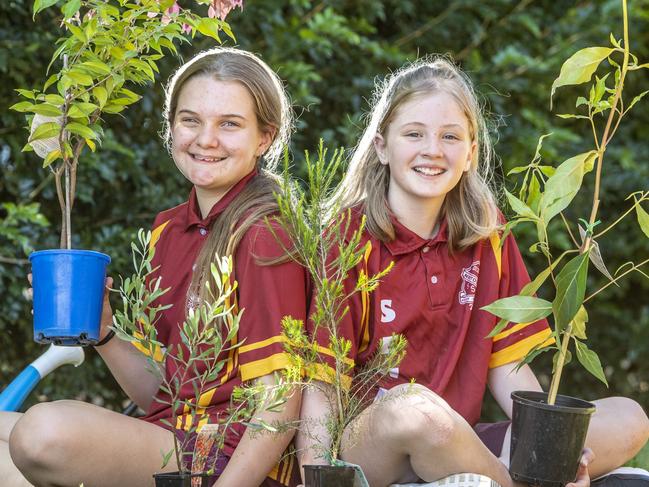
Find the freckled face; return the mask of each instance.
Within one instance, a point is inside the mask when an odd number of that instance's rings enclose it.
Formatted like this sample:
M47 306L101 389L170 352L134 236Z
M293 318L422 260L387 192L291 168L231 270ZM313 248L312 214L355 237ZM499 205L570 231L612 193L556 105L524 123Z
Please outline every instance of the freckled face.
M236 82L218 81L207 75L199 75L191 78L183 85L179 94L172 130L172 155L176 165L181 172L196 188L198 197L217 201L234 185L253 170L257 160L268 148L272 141L271 131L262 131L258 124L252 97L244 86Z
M375 139L375 147L381 163L388 165L390 170L388 200L392 208L417 205L431 205L440 209L446 195L459 183L463 173L469 169L476 144L471 139L468 120L460 107L453 97L442 91L422 95L409 100L398 108L384 135L377 135Z

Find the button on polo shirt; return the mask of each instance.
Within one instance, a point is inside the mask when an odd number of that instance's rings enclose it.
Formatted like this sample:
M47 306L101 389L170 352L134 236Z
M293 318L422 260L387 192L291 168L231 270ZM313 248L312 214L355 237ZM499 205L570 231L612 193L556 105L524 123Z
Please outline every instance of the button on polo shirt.
M496 235L461 252L450 254L448 250L448 226L443 219L438 233L433 239L423 239L393 218L396 239L383 243L365 232L364 243L366 247L365 257L350 275L345 286L348 293L354 290L360 271L372 275L394 263L392 270L384 277L376 290L369 294L355 293L348 302L349 309L340 326L341 334L352 341L352 358L362 366L379 348L385 348L386 342L393 333L403 333L408 341L407 353L401 364L386 377L381 386L387 388L414 380L439 394L472 425L478 421L489 368L520 360L535 345L551 341L549 328L546 321L520 325L511 324L493 339L485 338L496 324L496 318L480 308L500 298L517 294L529 279L513 236L509 235L500 250L500 237ZM361 215L357 210L352 215L351 232L359 227Z
M230 353L226 352L227 363L215 381L203 390L200 402L207 405L199 424L215 421L217 416L230 405L230 397L234 388L241 383L273 372L287 366L288 360L284 352L281 333L281 319L288 315L304 320L306 316L307 289L305 269L291 261L269 266L263 263L284 255L283 245L288 247L288 240L277 223L273 223L273 231L284 241L280 245L264 221L253 224L243 237L233 258L234 270L233 278L237 280L236 305L243 311L238 335L234 342L243 340L243 345ZM185 318L188 303L192 305L192 298L187 296L195 261L209 234L208 230L232 201L258 173L252 172L233 187L213 207L206 218L202 218L194 189L191 193L188 201L156 216L151 238L155 247L154 267L159 267L155 277L162 276L161 287L172 289L160 299L160 304L172 304L171 308L164 312L157 324L159 341L166 345L180 343L179 327ZM155 399L144 420L169 428L160 421L171 418L171 408ZM227 438L224 450L226 455L231 456L245 427L237 425ZM182 389L182 398L193 401L195 394L191 383ZM178 422L177 427L190 428L191 418L185 417ZM174 374L174 365L168 361L166 375ZM164 401L169 399L160 390L156 397Z

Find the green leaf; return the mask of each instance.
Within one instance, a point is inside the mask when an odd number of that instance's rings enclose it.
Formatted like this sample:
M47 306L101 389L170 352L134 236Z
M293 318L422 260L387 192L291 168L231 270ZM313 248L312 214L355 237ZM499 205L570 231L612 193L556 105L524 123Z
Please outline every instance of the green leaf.
M554 375L556 371L556 366L560 356L561 356L561 351L562 350L558 349L553 356L553 363L552 374ZM570 363L572 359L572 354L568 349L566 352L566 356L564 360L564 366Z
M219 29L219 25L217 19L203 18L197 23L196 27L199 32L204 35L213 38L219 42L220 40L218 33Z
M46 90L53 84L58 80L58 73L50 76L45 83L44 86L43 90L45 91Z
M552 304L552 310L554 314L556 327L559 331L563 331L574 317L582 304L585 296L587 274L589 259L589 251L575 257L568 262L559 273L556 280L556 284L557 290L555 298Z
M562 211L568 206L579 190L581 186L584 174L589 166L592 168L592 164L597 154L597 151L590 151L573 157L565 161L557 168L555 172L546 182L545 189L541 197L539 208L540 217L548 224L551 219Z
M89 75L78 70L72 69L65 74L75 82L80 85L85 86L89 86L94 83L93 78Z
M65 19L69 19L73 17L79 10L81 6L81 0L70 0L65 3L61 9Z
M593 264L597 269L617 286L620 287L614 280L607 268L604 262L603 258L601 254L601 250L598 242L593 238L591 240L590 255L590 259ZM586 237L586 232L581 225L578 225L579 231L581 238L582 243Z
M61 151L60 149L56 149L48 153L43 162L43 168L45 168L52 164L53 162L61 157Z
M541 286L550 275L554 269L563 258L565 254L563 254L558 258L549 266L537 275L534 280L525 285L521 290L520 294L523 295L530 296L536 293Z
M82 29L70 22L66 22L66 25L68 28L77 39L84 44L88 41Z
M589 119L589 117L583 115L569 114L557 114L558 117L564 119L573 119L571 118L578 119Z
M40 115L51 117L56 117L61 116L62 113L61 108L47 103L42 103L44 104L35 105L29 110Z
M595 352L591 350L583 343L575 339L576 352L577 358L587 371L601 381L608 387L608 383L598 356Z
M56 4L58 0L34 0L33 11L34 18L36 14L45 9L51 7L51 6Z
M127 106L112 104L112 103L104 106L102 110L103 112L111 114L115 114L120 112L124 110Z
M30 142L46 138L57 137L61 131L61 127L59 123L55 122L48 122L44 123L37 127L31 135L29 139Z
M548 166L542 165L537 168L547 177L551 177L555 174L556 170L556 168L552 166Z
M108 97L107 89L101 86L97 86L91 91L98 102L100 107L104 108L102 107L106 104Z
M596 70L600 63L612 53L615 49L603 47L588 47L577 52L564 62L559 75L554 81L551 90L551 104L552 98L557 88L563 86L581 84L589 81Z
M106 75L111 73L111 68L106 64L102 62L98 61L87 61L79 65L79 67L85 69L90 72L97 75Z
M576 105L574 106L578 107L582 105L588 105L588 100L585 98L581 96L579 96L576 101Z
M521 166L511 169L507 174L508 176L518 174L523 172L527 170L528 168L528 166Z
M649 92L649 90L645 91L635 97L634 98L631 103L625 111L626 112L628 111Z
M88 116L93 113L99 108L96 104L84 102L74 102L72 106L76 107L80 112L86 116Z
M56 94L48 94L46 95L45 96L45 101L53 105L61 106L65 103L65 99L61 96Z
M25 112L31 111L32 109L35 105L27 101L23 101L15 104L10 107L10 110L14 110L15 111L24 113Z
M538 206L540 199L541 194L540 189L540 183L536 175L533 173L530 180L528 187L528 194L526 203L532 210L536 215L538 212Z
M65 130L66 130L82 137L90 139L95 139L99 136L91 129L87 126L76 122L70 122L65 126Z
M534 211L530 208L522 201L512 194L505 190L506 196L509 203L512 208L516 213L518 215L534 219L538 218Z
M585 340L587 338L586 333L586 324L588 321L588 315L586 310L584 306L580 306L580 307L572 321L572 334L577 338Z
M606 87L605 82L610 73L607 73L605 76L600 79L596 78L597 80L595 86L595 93L594 100L595 102L599 102L602 98L602 97L605 93Z
M481 309L489 312L502 319L506 319L512 322L519 323L533 322L548 316L552 311L552 303L536 297L519 295L497 300L490 304L481 308Z
M33 90L20 89L16 89L14 90L22 96L29 99L34 100L36 99L36 95Z
M638 204L636 207L636 211L637 219L641 229L645 235L649 238L649 214Z

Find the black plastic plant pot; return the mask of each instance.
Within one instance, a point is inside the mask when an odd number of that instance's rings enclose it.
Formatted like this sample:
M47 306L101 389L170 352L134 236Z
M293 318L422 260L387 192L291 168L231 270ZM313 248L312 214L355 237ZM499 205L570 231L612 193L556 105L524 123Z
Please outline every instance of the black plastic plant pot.
M547 392L516 391L511 394L513 407L510 460L510 473L513 479L519 481L543 487L562 487L575 479L591 415L596 409L592 403L573 397L558 395L554 405L547 404Z
M160 473L154 474L155 487L192 487L192 479L197 478L201 479L200 487L208 487L211 475L207 474L195 474L176 472L169 473Z
M305 487L353 487L355 479L355 472L354 468L346 466L316 465L304 465L305 483Z

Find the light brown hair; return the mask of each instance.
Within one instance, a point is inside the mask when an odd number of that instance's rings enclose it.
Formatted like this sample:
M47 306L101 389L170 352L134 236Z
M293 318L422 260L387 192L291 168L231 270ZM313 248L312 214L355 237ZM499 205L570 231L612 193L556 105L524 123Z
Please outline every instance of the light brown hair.
M233 255L244 234L259 220L278 211L275 195L280 189L278 177L274 172L292 129L292 115L288 99L280 79L263 61L253 54L239 49L219 47L200 53L182 66L175 72L167 86L164 115L165 120L164 137L168 150L173 143L172 132L179 95L185 83L194 76L208 76L215 80L240 83L252 97L259 129L273 133L273 140L267 151L257 162L258 173L230 203L226 209L215 219L206 242L197 258L188 296L196 296L201 300L207 298L206 281L210 282L211 290L218 289L212 281L210 266L217 256Z
M470 79L450 61L442 57L434 57L420 60L390 75L375 90L369 121L359 142L352 155L350 165L339 190L334 198L340 198L343 208L363 205L368 231L383 242L393 240L395 236L387 200L387 194L390 177L389 166L381 164L374 145L374 139L377 134L384 136L397 110L406 102L419 95L443 92L451 95L467 118L471 140L476 146L469 170L463 174L458 184L446 195L441 214L447 218L449 252L461 250L489 236L499 228L499 215L494 194L489 183L492 158L492 147L482 111Z

